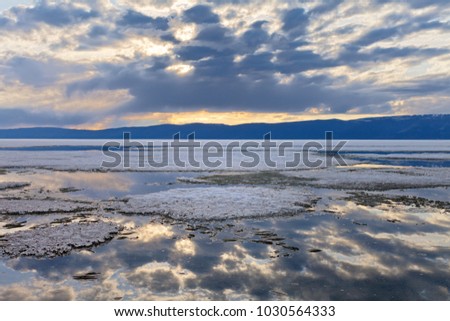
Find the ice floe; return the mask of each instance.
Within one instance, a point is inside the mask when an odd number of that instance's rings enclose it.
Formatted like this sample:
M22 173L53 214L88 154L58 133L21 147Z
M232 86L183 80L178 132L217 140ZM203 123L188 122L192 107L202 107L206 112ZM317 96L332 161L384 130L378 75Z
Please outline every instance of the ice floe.
M412 188L439 187L450 186L450 168L424 168L416 167L394 168L355 168L351 167L333 167L322 169L315 169L285 172L282 174L305 179L306 184L311 186L318 187L348 190L365 190L369 191L378 190L403 189Z
M67 254L74 249L81 248L86 248L98 245L110 240L120 231L120 226L114 223L99 220L92 222L79 222L66 224L52 225L48 224L36 227L36 228L4 235L0 237L0 255L11 257L27 256L42 257L53 257Z
M122 203L117 207L120 212L127 214L146 214L165 215L175 219L188 220L220 220L224 219L291 215L301 213L310 209L315 199L314 195L307 191L293 188L280 189L244 186L240 187L233 186L231 187L212 187L190 188L181 188L143 195L131 196L126 203Z
M50 200L28 199L0 199L0 214L20 215L31 214L67 213L71 213L96 210L95 206L88 203L84 203L75 201L63 200Z

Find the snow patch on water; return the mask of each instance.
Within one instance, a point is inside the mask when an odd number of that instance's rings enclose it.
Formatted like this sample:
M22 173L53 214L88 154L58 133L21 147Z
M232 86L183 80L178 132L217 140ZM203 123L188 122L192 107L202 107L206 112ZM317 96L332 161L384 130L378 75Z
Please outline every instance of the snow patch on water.
M298 214L306 211L311 208L315 198L311 193L303 189L288 188L284 189L277 189L262 187L234 187L227 187L182 188L143 195L131 196L126 204L121 204L118 210L123 213L130 214L145 214L166 215L175 219L188 220L218 220L240 218L261 217Z
M450 168L424 168L416 167L394 168L366 168L344 167L331 167L324 169L315 169L285 172L282 174L296 177L310 179L314 180L307 184L316 187L340 189L375 190L382 190L412 188L439 187L450 186Z
M99 221L94 222L81 222L56 225L57 226L45 225L36 228L5 235L0 238L0 255L11 257L27 256L44 257L53 257L67 254L74 249L91 247L105 242L112 239L120 230L119 226L111 222Z
M1 199L0 204L0 214L20 215L33 214L63 213L72 213L77 212L90 211L95 210L95 207L91 205L74 201L62 200L47 200L25 199Z

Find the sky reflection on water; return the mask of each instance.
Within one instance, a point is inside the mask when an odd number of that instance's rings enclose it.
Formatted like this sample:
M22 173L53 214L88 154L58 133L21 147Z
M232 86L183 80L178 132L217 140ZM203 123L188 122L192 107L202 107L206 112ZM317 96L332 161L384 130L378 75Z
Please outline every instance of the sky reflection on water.
M264 220L246 220L189 224L148 217L119 217L134 232L125 239L118 239L90 251L84 250L67 256L50 259L21 258L4 261L0 266L1 276L0 298L12 300L36 299L119 300L153 299L188 300L194 299L219 300L247 299L261 300L449 300L449 263L450 253L448 229L450 225L448 214L437 212L429 215L397 213L398 223L392 223L385 220L391 214L349 203L341 205L346 212L314 214L296 217ZM71 277L88 272L100 273L98 280L75 280Z
M127 216L110 213L107 217L126 227L125 231L112 241L92 249L73 251L70 255L49 259L39 259L27 257L0 260L0 300L262 300L450 300L450 220L448 210L429 207L417 207L385 202L372 207L349 200L347 192L325 188L315 188L313 192L323 200L318 203L319 210L294 217L200 222L182 222L154 216ZM28 181L32 185L19 191L2 191L3 195L30 195L42 189L44 195L77 198L106 199L134 194L142 194L183 187L195 188L203 185L186 185L177 181L177 177L196 177L198 173L69 172L38 170L12 171L0 177L0 181ZM68 216L61 214L44 215L0 216L0 235L9 232L2 226L11 220L25 222L23 229ZM413 195L450 202L447 187L386 191L384 195ZM88 281L77 278L91 272L100 273ZM63 193L60 188L74 188L73 192Z

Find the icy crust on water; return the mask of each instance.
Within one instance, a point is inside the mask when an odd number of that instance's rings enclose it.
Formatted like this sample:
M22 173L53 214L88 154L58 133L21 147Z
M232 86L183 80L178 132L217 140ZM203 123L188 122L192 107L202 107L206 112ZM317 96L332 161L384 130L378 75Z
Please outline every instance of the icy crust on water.
M261 187L203 187L201 188L182 188L149 194L129 197L128 203L119 205L119 211L126 214L144 214L165 215L175 219L186 220L215 220L286 215L292 215L304 212L312 207L314 202L314 196L307 191L296 189L276 189Z
M431 168L409 167L399 167L375 165L364 165L360 165L345 167L335 167L316 169L290 171L252 172L222 172L206 175L200 175L194 178L186 177L181 177L177 178L178 182L193 184L234 185L268 185L308 187L337 189L342 190L360 190L377 191L412 188L445 187L450 186L450 168Z
M65 213L72 213L95 210L96 208L89 204L75 201L65 200L50 200L28 199L0 199L0 214L18 215L35 214Z
M93 222L79 222L53 226L47 225L39 226L33 229L8 234L0 237L0 255L14 258L21 256L48 257L54 257L67 254L75 249L92 247L101 244L110 240L120 231L120 227L114 223L102 221L97 221Z
M367 168L353 167L332 167L324 169L315 169L286 172L282 174L305 179L310 186L326 188L356 190L381 190L413 188L442 187L450 186L450 168L422 168L418 167L392 168L381 168L371 167Z

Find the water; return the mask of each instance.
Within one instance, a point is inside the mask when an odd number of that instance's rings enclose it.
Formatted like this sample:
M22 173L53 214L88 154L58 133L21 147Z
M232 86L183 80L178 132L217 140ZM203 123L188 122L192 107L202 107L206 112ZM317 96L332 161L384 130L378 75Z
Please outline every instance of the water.
M103 161L109 162L114 159L103 154L104 145L108 140L22 140L0 140L0 167L39 167L66 170L96 170L101 166ZM346 142L340 153L349 165L356 163L366 162L377 164L395 166L443 167L450 167L450 140L426 141L391 140L387 141L352 140ZM175 165L173 149L169 147L168 156L168 164L162 168L149 166L146 161L149 157L154 158L158 163L167 149L161 147L163 143L171 142L159 140L152 141L138 140L144 147L142 154L131 148L131 163L128 169L139 170L166 171L175 171L233 169L240 169L241 162L250 161L249 155L237 149L225 150L223 157L219 158L222 162L221 166L214 168L203 165L203 153L201 148L195 149L195 160L200 161L200 166L191 166L188 161L189 157L186 149L182 148L180 152L180 158L187 165L182 167ZM303 157L302 151L308 141L304 140L290 141L292 147L286 149L284 157L280 151L272 147L270 154L272 160L276 163L278 168L284 168L288 162L294 160L296 153ZM274 169L264 164L265 150L259 144L259 148L250 149L261 161L253 169ZM325 151L310 149L311 162L325 157ZM123 145L121 141L117 141L122 146L111 150L123 156ZM233 160L231 166L225 165L228 152ZM229 146L232 141L216 141L223 147ZM199 142L203 147L208 141L200 140ZM153 143L153 149L148 149L148 142ZM305 168L304 160L297 166ZM139 161L144 161L144 167L139 166ZM317 142L324 146L326 142L318 140ZM113 169L124 170L123 166ZM239 141L240 146L247 141ZM283 141L273 141L279 145ZM214 158L210 161L214 162L218 158ZM335 146L339 141L334 141ZM261 140L256 142L262 144Z
M154 222L147 218L119 218L141 226L131 237L139 239L115 240L90 252L84 251L53 259L22 258L3 262L0 266L3 290L10 294L26 292L30 298L52 298L53 293L64 293L66 298L83 300L144 299L206 299L210 300L237 299L273 300L284 299L307 300L434 300L448 299L449 269L448 219L441 223L432 223L433 218L416 219L426 225L420 230L413 228L415 223L405 224L395 224L384 221L375 214L362 217L353 212L364 225L355 224L351 215L342 217L328 214L317 214L300 217L271 220L241 220L227 223L187 224ZM271 231L283 245L256 243L261 240L260 232ZM98 280L75 281L72 276L86 272L100 272Z
M65 256L39 259L31 257L0 258L0 299L9 300L45 299L50 300L193 300L289 300L450 300L450 219L448 210L427 206L420 207L383 203L373 206L361 204L351 199L346 191L324 188L313 188L314 194L321 198L316 211L297 216L259 219L241 219L203 222L197 221L175 221L165 217L107 213L106 217L126 227L126 233L105 244L89 249L76 250ZM43 169L29 161L25 167L9 168L5 174L0 176L0 182L15 181L29 182L31 186L18 190L0 191L0 197L38 195L39 191L62 198L100 200L157 192L177 188L195 188L202 185L181 183L176 177L193 177L210 174L206 172L108 172ZM46 215L0 216L0 235L32 227L71 215L55 213ZM365 157L364 164L380 164L379 157L401 151L407 155L402 165L412 166L414 145L397 142L385 145L389 152L381 150L380 143L376 142L365 151L378 157ZM446 202L450 201L447 187L439 187L378 192L374 194L416 196ZM24 222L24 227L10 230L4 228L5 223ZM76 278L90 272L99 273L94 278L87 280ZM438 166L448 167L448 160L440 156L442 161ZM33 151L21 151L22 155L32 158ZM430 151L424 143L415 145L419 149ZM441 155L447 151L440 146L434 150ZM355 144L355 151L362 156L360 144ZM70 156L65 156L67 162L74 161Z
M181 174L177 172L76 172L56 171L37 169L39 170L13 171L7 175L0 176L0 182L14 181L29 182L34 189L43 189L52 193L60 192L61 189L71 189L70 196L79 196L92 199L103 199L118 198L130 195L144 194L162 191L174 188L190 187L194 188L202 185L182 184L177 181L177 177L194 177L199 174L190 172Z

